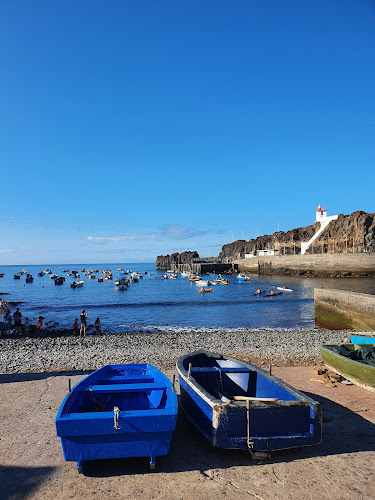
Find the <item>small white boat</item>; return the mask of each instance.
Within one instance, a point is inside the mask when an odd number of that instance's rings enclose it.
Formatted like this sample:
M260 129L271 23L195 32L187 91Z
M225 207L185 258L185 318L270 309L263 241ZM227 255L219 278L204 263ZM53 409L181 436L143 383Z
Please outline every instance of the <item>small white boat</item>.
M73 284L72 282L70 286L74 288L77 287L82 287L84 283L84 281L82 281L76 280L78 281L74 281Z
M294 290L287 288L281 287L277 287L277 290L284 291L292 292Z
M204 287L204 286L208 286L208 281L206 280L197 280L199 281L195 281L194 283L199 286Z
M183 272L185 271L181 272L181 277L188 277L190 276L190 272Z
M240 273L237 275L237 279L241 281L250 281L250 277L249 277L244 273Z
M95 274L90 274L89 277L89 279L95 279L96 278Z

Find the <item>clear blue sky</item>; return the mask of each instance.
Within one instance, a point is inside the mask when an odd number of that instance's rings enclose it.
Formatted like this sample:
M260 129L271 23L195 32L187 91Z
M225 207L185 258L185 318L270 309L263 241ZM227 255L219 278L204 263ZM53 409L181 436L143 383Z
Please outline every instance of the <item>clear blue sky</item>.
M155 255L194 248L202 255L217 255L223 244L242 237L246 238L312 224L318 202L328 207L328 215L364 210L374 213L375 146L375 2L367 0L238 0L234 2L218 0L81 1L2 0L0 7L0 161L1 167L0 264L155 261Z

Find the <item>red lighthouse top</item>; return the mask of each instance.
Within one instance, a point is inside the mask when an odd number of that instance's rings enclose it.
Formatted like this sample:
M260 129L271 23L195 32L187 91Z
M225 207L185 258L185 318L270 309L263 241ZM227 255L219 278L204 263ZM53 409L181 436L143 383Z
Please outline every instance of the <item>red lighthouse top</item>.
M327 211L327 208L326 207L322 207L321 208L320 203L316 209L317 212L323 211Z

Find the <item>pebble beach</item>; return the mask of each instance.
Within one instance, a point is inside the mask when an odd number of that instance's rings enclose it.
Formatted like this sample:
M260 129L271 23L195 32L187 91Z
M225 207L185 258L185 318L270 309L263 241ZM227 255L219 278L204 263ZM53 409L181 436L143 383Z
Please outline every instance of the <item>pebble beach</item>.
M89 335L82 337L55 333L44 338L10 337L0 339L0 373L45 372L71 370L93 370L106 364L146 362L165 368L173 368L177 359L182 355L200 349L223 353L252 361L262 366L270 363L293 366L301 366L319 362L321 358L317 345L324 343L343 343L349 333L345 330L332 331L318 328L310 329L281 329L184 331L174 332L144 332Z

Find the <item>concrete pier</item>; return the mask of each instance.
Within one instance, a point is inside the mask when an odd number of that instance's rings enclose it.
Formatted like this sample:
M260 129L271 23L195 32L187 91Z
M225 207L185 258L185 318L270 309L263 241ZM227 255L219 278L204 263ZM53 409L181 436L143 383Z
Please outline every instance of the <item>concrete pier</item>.
M246 259L236 260L234 263L240 272L272 274L304 274L309 273L315 275L325 276L350 275L362 275L375 276L375 253L339 253L335 254L290 255L253 257Z
M315 323L317 326L333 330L338 329L351 329L359 331L375 331L375 295L343 291L342 290L322 289L316 288L314 291L315 317Z

